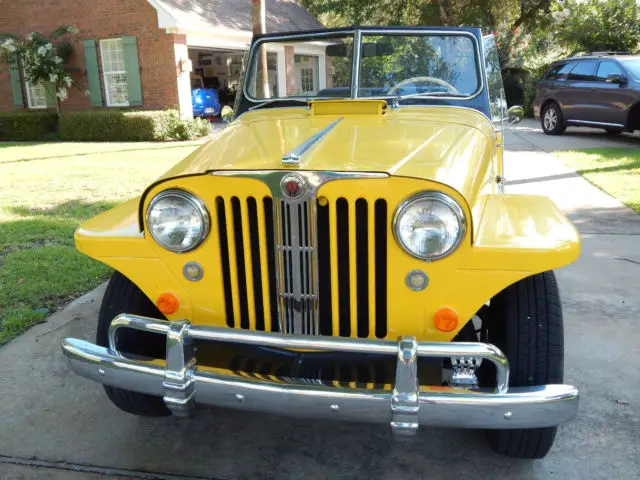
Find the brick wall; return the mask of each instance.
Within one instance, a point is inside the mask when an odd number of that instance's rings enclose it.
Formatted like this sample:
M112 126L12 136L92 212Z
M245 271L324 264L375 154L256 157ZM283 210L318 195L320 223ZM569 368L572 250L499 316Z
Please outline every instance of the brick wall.
M296 91L295 61L294 47L289 45L285 45L284 49L285 53L285 64L286 86L286 95L294 95Z
M143 98L143 106L138 108L155 109L178 105L177 76L174 43L185 43L184 35L169 34L157 27L157 11L145 0L0 0L0 32L14 33L23 36L30 32L37 31L47 35L61 25L70 24L76 25L80 31L75 37L73 53L66 66L80 70L71 74L72 79L87 88L82 40L112 38L124 36L135 36L137 40ZM4 64L0 66L0 111L10 111L14 109L8 70ZM73 87L69 91L69 99L62 103L62 110L82 110L108 107L92 107L89 98ZM101 84L103 84L99 48L98 59Z

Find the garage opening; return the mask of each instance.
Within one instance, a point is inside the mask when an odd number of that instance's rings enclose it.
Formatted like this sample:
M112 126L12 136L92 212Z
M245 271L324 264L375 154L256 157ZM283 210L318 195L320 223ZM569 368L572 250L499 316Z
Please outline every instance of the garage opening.
M189 48L189 58L192 62L193 70L191 74L192 105L194 117L201 117L213 120L219 119L221 109L226 105L233 107L237 90L240 86L241 78L246 66L244 65L246 52L242 50L230 50L203 48Z

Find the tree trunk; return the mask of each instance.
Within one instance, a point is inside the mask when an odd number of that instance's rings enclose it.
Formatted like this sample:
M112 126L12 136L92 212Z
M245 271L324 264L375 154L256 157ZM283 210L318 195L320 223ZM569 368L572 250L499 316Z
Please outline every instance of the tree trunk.
M257 83L256 90L258 97L269 98L270 96L268 80L268 73L267 54L266 47L263 45L259 47L259 61L256 78ZM266 33L266 23L265 0L252 0L253 36Z

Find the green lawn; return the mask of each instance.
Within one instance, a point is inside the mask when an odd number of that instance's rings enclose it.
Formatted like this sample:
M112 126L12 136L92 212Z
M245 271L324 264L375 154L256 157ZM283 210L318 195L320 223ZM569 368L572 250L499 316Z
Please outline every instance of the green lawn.
M140 193L153 180L194 150L200 144L195 142L169 143L60 143L18 144L0 143L0 345L46 317L61 305L96 286L109 275L107 267L76 252L73 246L73 232L79 223Z
M560 152L556 154L560 159L601 189L619 200L640 214L640 149L618 148L593 148L583 150Z

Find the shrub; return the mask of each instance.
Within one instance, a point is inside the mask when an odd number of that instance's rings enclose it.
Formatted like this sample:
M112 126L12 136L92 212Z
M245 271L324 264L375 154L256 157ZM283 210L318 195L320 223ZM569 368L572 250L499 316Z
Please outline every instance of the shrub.
M535 98L536 88L537 84L548 69L550 65L543 65L530 71L530 74L525 81L524 94L524 103L523 101L524 115L527 117L533 117L533 103Z
M34 141L45 140L56 136L57 124L57 114L48 112L11 112L9 113L0 113L0 141Z
M143 141L166 140L166 135L169 112L135 112L113 111L89 111L85 112L70 112L62 114L60 120L60 140L65 141Z
M198 119L194 120L182 120L176 110L164 110L162 111L96 111L64 113L60 119L60 139L64 141L155 141L178 140L190 140L201 137L209 133L210 129L209 124Z
M207 120L200 118L196 118L192 120L184 120L180 118L177 111L171 111L168 127L168 136L173 139L178 140L193 140L208 135L211 131L211 125Z

